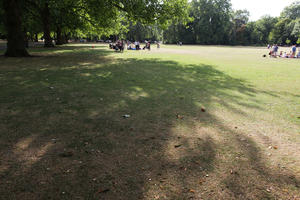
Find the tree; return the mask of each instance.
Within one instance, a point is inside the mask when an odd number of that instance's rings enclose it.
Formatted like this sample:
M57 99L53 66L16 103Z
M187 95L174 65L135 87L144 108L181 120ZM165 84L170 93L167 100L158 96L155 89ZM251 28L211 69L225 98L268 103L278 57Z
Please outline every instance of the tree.
M24 38L22 16L22 12L26 11L30 14L38 14L43 28L45 44L45 47L49 47L53 46L52 41L51 32L56 32L58 44L61 40L62 32L66 33L62 35L67 36L66 32L78 31L78 29L84 30L84 28L88 28L87 32L100 32L105 33L118 32L117 30L111 31L115 28L119 28L119 31L122 31L122 20L119 20L125 18L131 21L138 21L144 24L158 24L162 26L168 24L169 21L173 19L184 19L187 15L187 0L132 0L131 1L125 0L88 0L26 0L2 0L5 8L6 17L7 16L14 16L9 18L7 17L6 30L7 30L9 47L6 54L8 56L23 56L28 54L24 46ZM12 52L19 52L17 53L10 53Z
M292 20L294 20L298 18L300 18L300 1L298 1L300 0L296 1L289 6L286 7L281 14L281 17L284 18L288 18Z
M5 32L4 24L4 20L1 20L0 23L0 38L2 38L4 36ZM0 19L4 19L4 11L2 7L3 6L1 0L0 3Z
M29 56L29 55L25 47L25 40L23 31L22 20L22 1L18 0L3 0L4 16L4 21L5 27L7 34L7 49L5 55L6 56L14 57L18 57Z
M300 19L299 17L296 21L295 19L295 23L291 34L297 38L300 38Z
M229 44L230 20L231 5L229 0L193 0L190 2L189 17L193 20L185 25L185 23L173 23L164 34L167 41L178 42L179 40L185 43L210 44Z
M242 45L248 44L248 42L245 37L246 37L246 24L248 23L250 14L249 11L245 10L237 10L232 13L232 34L231 40L233 44L244 44Z
M267 44L269 41L269 36L274 27L278 20L278 19L267 15L263 17L256 22L256 28L260 38L259 38L262 44Z
M285 44L288 38L290 38L290 36L291 32L290 32L288 27L291 22L291 19L286 19L284 18L277 22L274 27L269 36L269 41L272 43Z

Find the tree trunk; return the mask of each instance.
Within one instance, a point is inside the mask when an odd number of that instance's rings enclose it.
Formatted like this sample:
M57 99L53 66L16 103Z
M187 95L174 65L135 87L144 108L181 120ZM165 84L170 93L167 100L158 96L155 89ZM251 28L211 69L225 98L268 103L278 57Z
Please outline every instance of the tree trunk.
M38 42L38 33L35 33L35 35L34 42Z
M5 56L12 57L22 57L29 56L29 55L25 47L25 41L22 25L22 14L18 0L4 0L3 3L4 3L5 17L5 24L7 32L7 49L5 53Z
M34 42L34 35L31 31L30 36L30 41L33 42Z
M49 4L46 2L45 1L44 7L41 14L43 23L44 35L44 47L54 47L53 43L52 42L51 34L50 21L50 15Z
M63 45L64 43L62 35L62 31L60 26L58 26L56 32L57 36L56 41L56 45Z
M69 42L68 43L69 39L69 34L64 34L63 40L64 42L64 44L68 44Z
M24 38L25 48L29 48L29 39L27 33L26 28L24 28Z

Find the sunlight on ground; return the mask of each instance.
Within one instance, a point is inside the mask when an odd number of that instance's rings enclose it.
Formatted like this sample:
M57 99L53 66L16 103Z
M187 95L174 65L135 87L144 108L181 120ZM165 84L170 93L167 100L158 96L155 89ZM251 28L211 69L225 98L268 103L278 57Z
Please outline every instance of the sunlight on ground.
M33 49L33 54L40 57L1 60L0 69L1 111L0 138L0 177L8 184L0 185L0 191L6 199L34 199L118 199L121 193L124 199L286 199L300 199L300 153L299 100L299 61L295 60L262 58L267 49L257 48L194 46L164 46L159 50L118 53L108 50L106 45L97 44L94 49L90 44L72 44L56 49Z
M23 166L24 167L29 169L31 165L32 165L39 161L47 152L53 145L53 142L49 142L45 144L38 144L38 146L31 146L33 142L37 139L38 135L32 135L28 137L23 139L16 144L13 153L14 151L14 155L15 159L21 161Z

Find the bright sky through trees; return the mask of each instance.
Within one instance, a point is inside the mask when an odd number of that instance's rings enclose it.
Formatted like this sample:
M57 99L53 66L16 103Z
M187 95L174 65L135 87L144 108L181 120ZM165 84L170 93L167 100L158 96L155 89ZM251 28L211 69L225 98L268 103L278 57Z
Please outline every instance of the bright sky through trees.
M231 0L234 9L247 9L250 13L250 20L252 21L257 20L262 16L268 14L274 17L275 16L279 16L282 10L287 6L296 1L294 0Z

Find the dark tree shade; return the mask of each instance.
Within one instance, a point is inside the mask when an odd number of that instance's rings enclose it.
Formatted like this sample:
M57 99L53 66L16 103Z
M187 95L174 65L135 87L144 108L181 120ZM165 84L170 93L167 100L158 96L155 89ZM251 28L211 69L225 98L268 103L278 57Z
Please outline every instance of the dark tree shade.
M5 55L5 56L14 57L22 57L29 56L29 55L25 47L25 40L22 25L22 14L18 0L4 0L3 5L5 13L5 25L7 32L7 49Z

